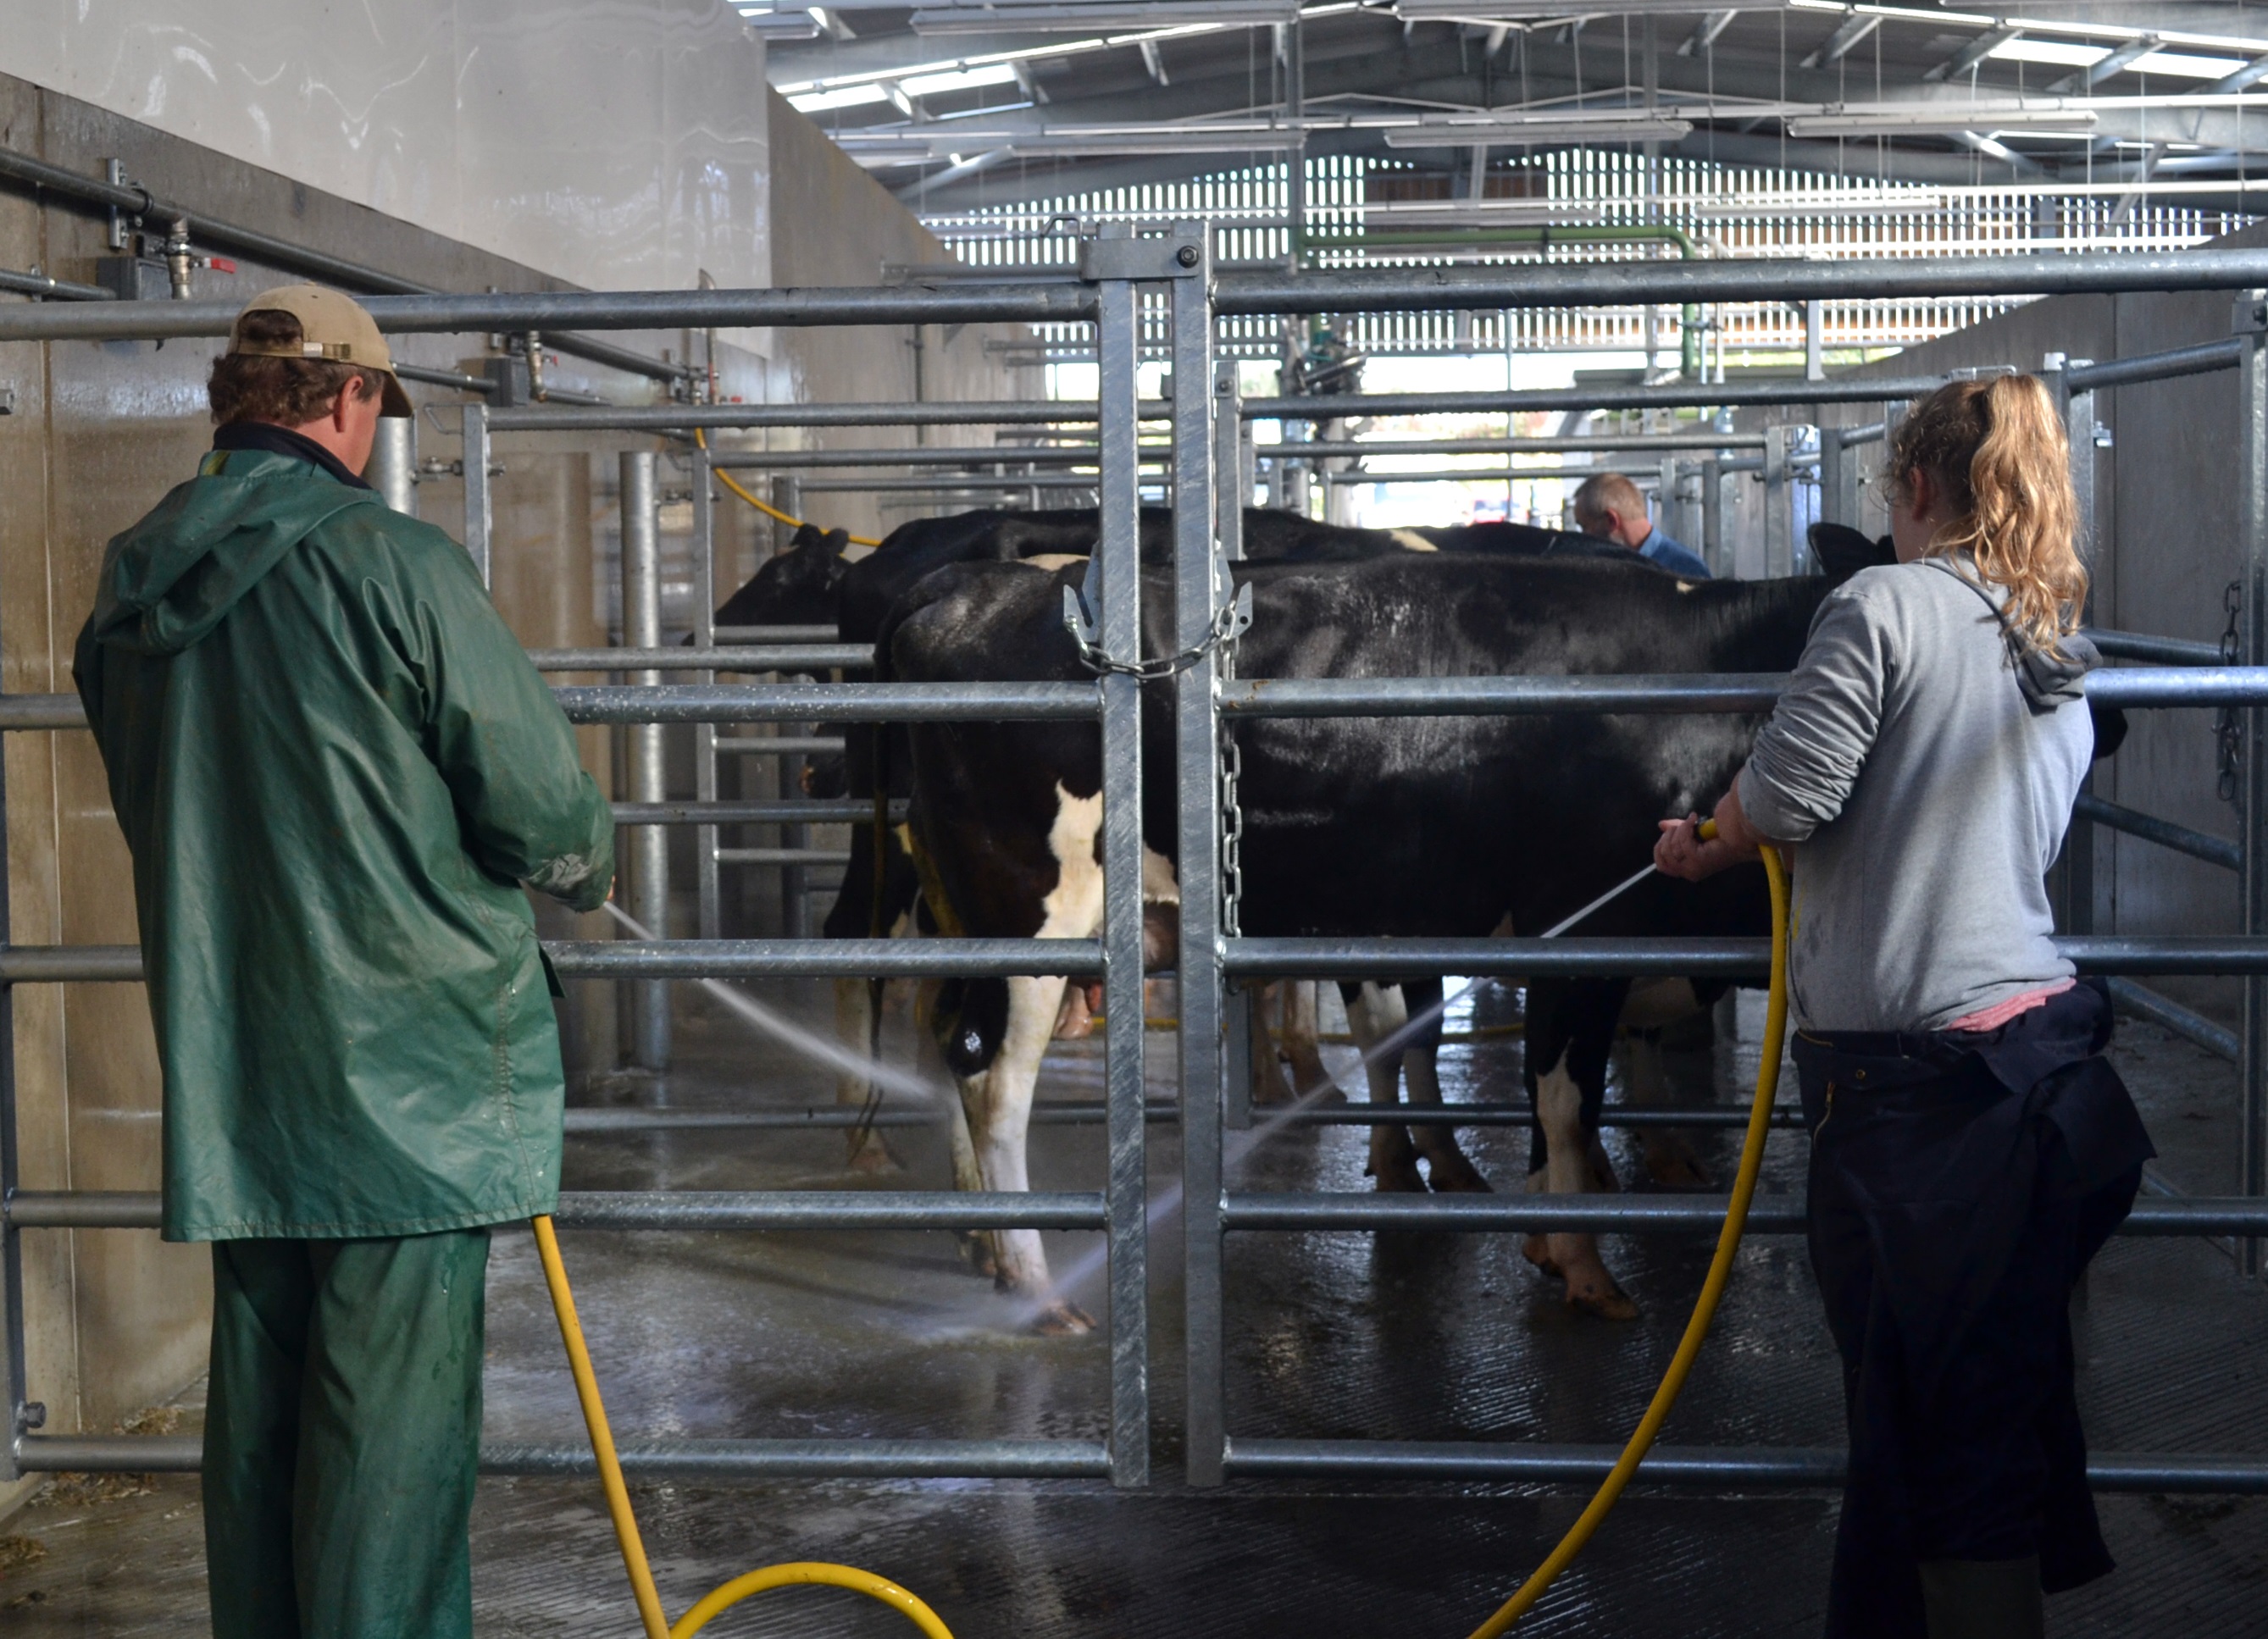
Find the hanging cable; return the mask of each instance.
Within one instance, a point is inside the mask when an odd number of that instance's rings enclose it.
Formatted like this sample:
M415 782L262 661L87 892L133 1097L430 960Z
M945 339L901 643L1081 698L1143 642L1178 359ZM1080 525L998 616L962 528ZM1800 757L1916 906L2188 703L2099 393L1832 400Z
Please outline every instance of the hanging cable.
M726 471L711 466L711 473L729 491L762 513L798 530L806 526L806 522L767 503L741 485ZM850 535L847 537L850 544L867 547L878 547L880 543L876 540ZM705 452L708 448L703 430L695 428L695 439L697 446Z

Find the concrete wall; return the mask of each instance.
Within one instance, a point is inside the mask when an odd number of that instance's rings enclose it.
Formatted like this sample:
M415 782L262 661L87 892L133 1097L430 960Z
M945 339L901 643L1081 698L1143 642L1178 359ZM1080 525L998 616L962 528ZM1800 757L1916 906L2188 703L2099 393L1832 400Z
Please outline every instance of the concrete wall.
M217 342L0 344L0 386L14 389L15 414L0 417L0 686L11 692L70 692L70 650L88 607L104 543L192 472L210 437L202 386ZM50 1431L105 1431L137 1408L174 1395L203 1368L207 1253L137 1231L31 1232L23 1238L32 1393L48 1405ZM451 290L559 288L549 275L65 95L0 74L0 144L91 175L114 156L151 189L316 249ZM137 986L24 987L13 996L23 1178L27 1188L151 1189L158 1180L158 1077L143 996ZM493 576L496 601L522 641L533 646L604 644L617 601L616 457L634 438L513 435L497 439ZM26 944L132 942L136 932L127 862L92 740L80 732L4 736L12 939ZM872 283L883 260L936 260L941 254L909 217L775 99L793 165L822 173L790 188L797 278ZM818 396L892 400L912 395L908 333L857 338L774 332L777 361L723 340L715 348L720 395L752 402ZM104 246L104 218L0 188L0 264L90 283ZM923 386L930 395L1007 396L1014 384L989 368L976 333L931 336ZM770 527L728 496L718 503L718 591L740 584L771 545ZM575 1065L603 1071L614 1060L614 996L606 988L578 985L567 1047ZM455 459L458 393L410 385L424 455ZM674 548L669 623L682 628L696 597L687 546L691 506L681 497L664 509L665 542ZM552 379L628 403L651 399L652 383L563 358ZM414 337L395 344L401 360L440 368L472 364L485 337ZM246 263L235 274L200 273L200 297L247 297L292 276ZM419 511L453 534L460 531L462 482L444 474L420 484ZM608 937L605 921L544 911L548 936ZM605 730L583 731L586 763L608 784L615 757ZM707 339L680 334L645 341L698 359ZM821 514L871 527L881 515L846 502ZM664 463L664 489L684 489L685 469ZM0 1513L24 1492L0 1486Z
M2092 621L2106 628L2218 642L2226 624L2223 592L2239 574L2237 377L2233 371L2122 388L2099 395L2095 415L2112 442L2096 452ZM2154 352L2229 336L2234 292L2073 297L2044 299L1855 372L1855 376L1900 376L2004 364L2036 371L2051 351L2097 361ZM2135 933L2233 932L2239 923L2235 876L2223 870L2120 834L2097 830L2095 929ZM2216 796L2215 745L2211 711L2134 712L2124 748L2096 768L2094 789L2101 796L2221 837L2236 835L2236 811ZM2167 979L2152 983L2232 1025L2239 1002L2235 981ZM1775 416L1853 426L1881 417L1881 407L1858 405ZM1869 497L1865 522L1871 533L1888 528L1879 499ZM2254 228L2222 242L2238 246L2268 243L2268 231ZM1882 445L1867 445L1867 475L1877 473Z

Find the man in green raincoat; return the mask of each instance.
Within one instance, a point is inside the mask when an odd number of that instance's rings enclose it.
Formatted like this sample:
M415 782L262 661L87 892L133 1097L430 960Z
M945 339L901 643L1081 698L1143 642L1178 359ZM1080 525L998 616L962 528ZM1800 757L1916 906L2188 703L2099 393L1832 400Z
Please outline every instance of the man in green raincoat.
M198 473L110 545L74 669L132 856L148 992L164 1075L164 1235L213 1243L215 1306L202 1484L215 1639L466 1639L471 1630L468 1521L480 1430L487 1226L552 1210L559 1181L563 1084L560 1044L525 883L586 911L605 900L613 875L611 818L553 697L493 607L467 555L438 529L391 511L361 479L381 414L409 414L379 332L357 303L305 285L264 293L240 315L208 388L218 430Z

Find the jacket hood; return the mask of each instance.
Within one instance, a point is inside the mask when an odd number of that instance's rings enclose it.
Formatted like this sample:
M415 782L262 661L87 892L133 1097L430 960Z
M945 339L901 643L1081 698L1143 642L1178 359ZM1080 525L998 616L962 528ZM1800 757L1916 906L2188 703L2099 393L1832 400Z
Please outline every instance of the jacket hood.
M187 650L217 628L232 607L298 542L333 516L351 507L382 503L373 493L343 486L308 461L259 452L234 452L207 458L208 473L175 487L147 517L108 542L89 631L95 641L137 652L166 656Z

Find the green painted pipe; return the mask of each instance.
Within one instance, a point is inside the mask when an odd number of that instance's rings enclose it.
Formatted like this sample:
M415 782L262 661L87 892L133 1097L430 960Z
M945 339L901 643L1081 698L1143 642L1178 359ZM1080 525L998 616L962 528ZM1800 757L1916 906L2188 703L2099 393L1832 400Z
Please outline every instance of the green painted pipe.
M1547 248L1555 240L1564 243L1652 242L1675 244L1684 260L1700 256L1700 248L1684 230L1666 224L1536 225L1532 226L1384 231L1339 238L1306 238L1301 240L1302 261L1307 252L1334 250L1403 251L1503 244L1535 245ZM1681 376L1689 380L1699 379L1702 369L1700 305L1687 303L1681 309Z

